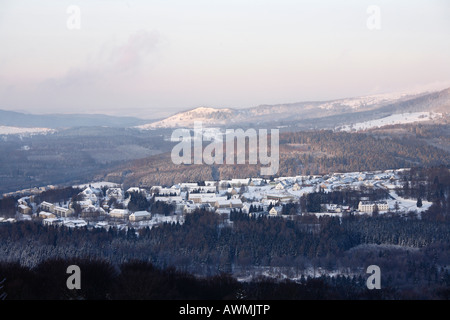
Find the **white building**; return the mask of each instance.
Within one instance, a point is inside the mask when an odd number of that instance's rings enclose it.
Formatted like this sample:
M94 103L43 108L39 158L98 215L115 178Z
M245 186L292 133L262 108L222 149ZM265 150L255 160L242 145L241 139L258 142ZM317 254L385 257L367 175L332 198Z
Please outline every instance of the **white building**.
M41 210L49 212L53 212L53 211L55 207L55 205L51 203L45 202L45 201L40 204L40 206Z
M155 202L160 201L160 202L171 203L179 203L183 201L182 197L180 196L156 196L155 198Z
M195 203L205 203L207 200L212 199L216 199L216 194L214 193L189 193L188 201L189 199Z
M140 221L147 220L151 219L151 213L150 213L146 211L139 211L132 213L129 217L129 219L130 221L135 222Z
M53 212L57 215L63 217L68 217L74 214L73 210L66 208L56 206Z
M64 226L71 228L78 228L87 226L87 225L86 221L80 219L78 220L68 220L64 222Z
M389 207L386 201L379 201L375 202L367 201L360 201L358 206L358 210L361 212L368 213L372 213L374 212L376 207L377 207L379 211L385 211L389 210Z
M243 204L241 200L239 199L231 199L229 200L217 200L214 205L214 206L216 209L225 208L232 208L236 209L244 207L243 206Z
M21 205L18 205L18 209L19 213L24 214L28 214L32 213L32 209L27 205L23 204L19 204Z
M128 218L129 214L130 214L128 210L126 209L114 209L110 211L110 216L113 218L117 218L121 219Z
M250 182L250 178L246 178L244 179L232 179L230 183L232 187L248 186Z
M276 207L272 207L270 211L269 212L269 216L277 216L281 214L281 211L277 210Z
M56 218L56 216L52 213L44 211L41 211L39 214L39 218L45 219L52 218Z

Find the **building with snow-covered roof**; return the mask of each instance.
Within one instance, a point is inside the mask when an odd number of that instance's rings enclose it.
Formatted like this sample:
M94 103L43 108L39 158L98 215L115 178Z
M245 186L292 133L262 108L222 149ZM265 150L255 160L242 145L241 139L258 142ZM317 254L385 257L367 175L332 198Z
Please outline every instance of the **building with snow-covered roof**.
M138 211L133 213L129 216L129 220L132 222L135 222L140 221L147 220L151 219L151 213L147 211Z
M214 205L215 208L242 208L243 204L241 200L239 199L232 199L228 200L217 200Z
M250 182L250 178L246 178L244 179L231 179L230 183L232 187L248 186Z
M272 216L277 216L281 215L281 210L276 208L277 207L272 207L269 211L269 216L274 217Z
M23 204L20 204L18 207L18 209L19 213L24 214L30 214L32 213L32 209L27 205Z
M212 197L202 198L202 204L211 204L209 205L214 206L216 201L220 201L227 200L227 197L225 196L215 196L217 197Z
M40 204L40 209L44 211L50 212L54 212L53 211L55 207L55 205L51 203L45 201Z
M128 210L126 209L114 209L109 212L111 213L109 213L112 218L116 218L121 219L128 218L129 214L130 214Z
M285 190L286 188L290 186L290 184L285 180L280 181L277 185L276 183L275 189L278 190Z
M375 208L378 208L379 211L385 211L389 210L389 206L387 203L387 201L378 201L374 202L370 201L360 201L358 206L358 210L361 212L368 213L373 213L375 210Z
M158 201L166 203L179 203L183 201L183 198L180 196L155 196L154 200L156 201L154 202L158 202Z
M230 202L231 208L242 208L243 204L241 200L239 199L231 199L229 200Z
M90 200L86 200L82 201L79 201L77 202L79 206L80 206L82 210L89 207L93 205L93 202Z
M41 211L39 214L39 218L44 219L52 218L56 218L56 216L52 213L44 211Z
M68 220L64 221L64 225L65 227L74 228L79 228L88 226L86 221L81 219L76 219L78 220Z
M202 203L206 201L208 199L214 199L216 198L216 194L214 193L189 193L188 200L190 200L194 202L195 203Z
M297 183L294 183L293 187L292 188L293 191L297 191L301 190L301 186Z
M64 208L63 207L55 206L55 207L53 212L57 215L63 217L68 217L73 215L74 213L72 209Z

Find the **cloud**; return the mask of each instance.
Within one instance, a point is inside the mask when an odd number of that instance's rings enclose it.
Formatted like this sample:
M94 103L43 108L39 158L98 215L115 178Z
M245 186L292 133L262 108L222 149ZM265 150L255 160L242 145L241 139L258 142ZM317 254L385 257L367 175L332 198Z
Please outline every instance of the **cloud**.
M41 88L50 90L68 88L78 88L95 86L104 82L121 81L125 78L131 78L137 75L146 63L152 63L151 58L157 54L158 49L162 42L159 33L155 31L149 32L145 30L142 30L130 35L125 43L117 45L110 41L102 45L100 50L91 57L86 59L85 63L80 66L72 67L65 74L58 78L45 79L41 84Z
M132 70L134 70L140 66L145 58L156 50L160 40L159 34L155 32L149 33L145 31L140 31L130 36L126 44L113 48L111 55L111 59L114 70L121 72L126 72Z

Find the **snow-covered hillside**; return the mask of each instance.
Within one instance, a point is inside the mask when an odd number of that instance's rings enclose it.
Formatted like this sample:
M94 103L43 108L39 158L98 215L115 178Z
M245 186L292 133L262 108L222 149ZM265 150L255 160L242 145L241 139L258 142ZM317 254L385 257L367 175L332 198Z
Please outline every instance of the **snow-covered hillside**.
M373 95L354 98L343 99L334 101L326 102L320 105L320 108L329 110L329 109L346 107L351 109L356 110L362 109L371 106L380 105L384 105L398 101L400 99L406 99L420 95L422 93L404 92L397 93L393 93Z
M440 113L447 113L450 106L450 88L444 90L431 92L427 91L420 92L416 91L372 95L353 98L339 99L327 101L317 101L270 105L261 105L256 107L240 109L219 109L207 107L202 107L184 112L180 112L163 120L136 127L141 129L174 128L179 127L192 128L195 121L199 121L205 126L230 126L254 124L259 125L269 124L280 125L290 124L297 127L301 123L316 127L323 125L327 128L334 125L332 117L336 116L337 122L334 126L345 126L343 130L351 130L350 125L357 122L362 122L354 125L355 130L362 130L363 128L391 124L424 121L440 117ZM379 123L371 121L364 122L364 120L374 119L376 115L387 118L380 119ZM391 114L399 114L391 117L386 117ZM319 124L322 119L325 119L323 123Z
M360 131L375 128L377 128L389 125L404 124L434 120L441 118L443 115L439 113L427 112L414 112L411 113L394 114L390 116L379 119L362 122L348 125L341 127L336 128L336 130L341 131L345 131L349 132L354 131Z
M6 135L27 134L46 134L55 132L55 130L47 128L26 128L18 127L4 126L0 126L0 135Z
M144 129L162 128L183 127L193 127L195 121L199 121L205 124L225 124L233 120L233 118L236 114L236 111L229 109L219 109L204 107L201 107L185 112L178 113L174 115L163 120L148 124L142 125L137 128Z

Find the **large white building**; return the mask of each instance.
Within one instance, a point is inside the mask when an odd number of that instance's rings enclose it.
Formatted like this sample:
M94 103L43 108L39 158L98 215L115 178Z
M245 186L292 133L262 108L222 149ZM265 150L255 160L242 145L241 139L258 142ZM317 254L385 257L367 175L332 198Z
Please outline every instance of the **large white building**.
M110 211L110 215L112 218L116 218L123 219L128 217L130 213L129 212L127 209L114 209Z
M151 213L150 213L146 211L139 211L132 213L129 217L129 219L130 221L135 222L140 221L147 220L151 219Z
M374 202L370 201L360 201L358 206L358 210L361 212L368 213L372 213L374 212L376 207L378 208L378 211L385 211L389 210L389 207L386 201L378 201Z

